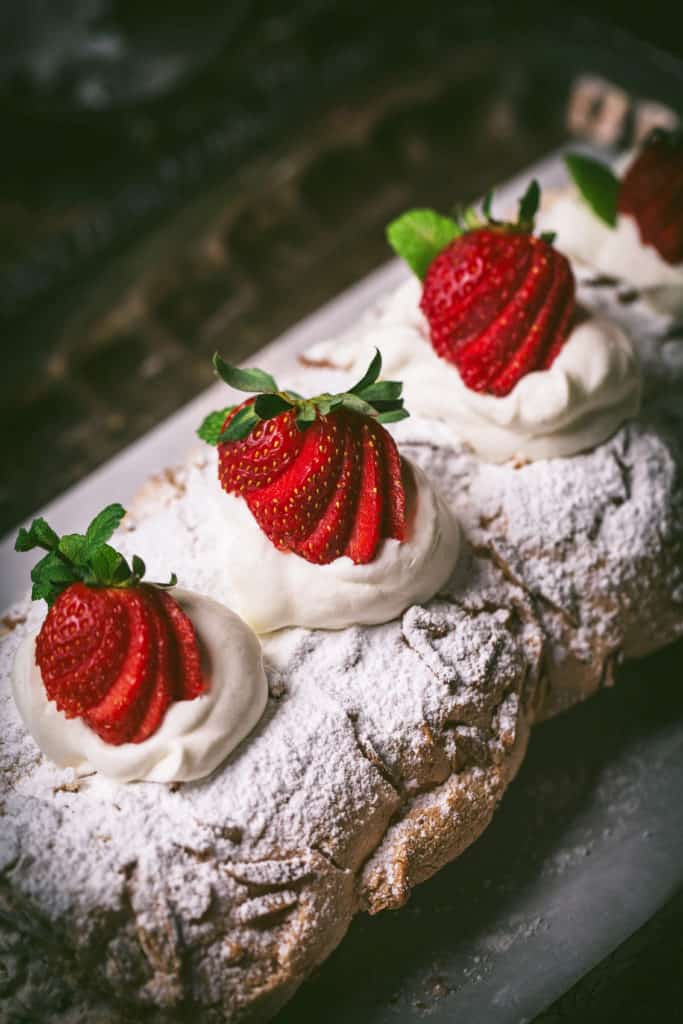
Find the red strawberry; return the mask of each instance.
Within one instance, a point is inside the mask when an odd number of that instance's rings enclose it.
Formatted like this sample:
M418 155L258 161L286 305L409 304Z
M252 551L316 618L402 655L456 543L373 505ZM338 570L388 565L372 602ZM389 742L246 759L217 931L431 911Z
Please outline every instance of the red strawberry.
M191 700L203 693L207 688L206 683L202 676L200 652L194 627L191 621L172 596L163 590L158 590L155 597L161 606L174 640L177 671L176 687L172 693L175 700Z
M664 260L674 266L683 262L683 133L669 134L659 130L652 133L627 171L619 186L618 207L620 213L632 216L636 222L643 244L653 246Z
M106 543L125 511L119 505L106 508L90 525L85 535L72 534L60 539L43 520L34 520L29 532L21 529L15 547L21 551L43 546L49 552L33 569L34 598L45 597L50 609L36 640L36 659L48 697L68 718L79 716L107 743L142 742L158 729L172 700L192 699L204 691L197 640L192 623L170 595L161 588L141 582L145 569L141 559L133 557L131 570L124 558Z
M520 203L519 219L514 225L493 220L489 211L490 197L484 205L485 221L470 208L459 222L428 211L410 211L388 228L389 241L424 281L420 306L429 324L431 342L437 354L457 367L465 384L473 390L504 397L527 372L549 368L566 340L575 307L575 283L568 260L551 246L551 238L533 236L533 221L539 199L538 186L534 181Z
M401 385L391 381L377 382L382 363L378 352L362 380L347 393L307 399L279 390L272 378L258 370L244 371L229 366L217 355L214 360L217 369L227 383L242 390L268 389L218 418L216 413L207 418L199 433L204 439L219 445L219 479L225 491L242 495L262 530L278 548L296 553L313 563L325 564L344 554L357 563L372 561L383 537L405 539L405 500L400 459L394 440L379 423L397 420L407 415L400 397Z
M101 700L120 671L129 640L129 621L124 608L109 590L94 590L81 583L75 583L64 591L52 608L38 636L36 644L36 656L48 697L69 717L80 715Z

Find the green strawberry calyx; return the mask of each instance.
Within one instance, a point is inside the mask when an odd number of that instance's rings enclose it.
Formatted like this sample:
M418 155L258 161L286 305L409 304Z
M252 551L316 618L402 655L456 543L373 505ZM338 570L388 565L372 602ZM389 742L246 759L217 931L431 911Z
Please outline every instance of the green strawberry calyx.
M237 390L258 395L254 401L237 412L223 430L224 421L236 406L231 406L211 413L205 418L197 432L201 439L212 445L244 439L258 423L294 409L297 428L303 432L319 418L341 408L357 414L368 416L383 424L399 421L408 417L401 394L402 384L396 381L378 381L382 365L381 354L377 350L367 370L356 384L347 391L338 394L324 393L307 399L293 391L281 390L272 376L259 369L241 369L226 362L217 352L212 362L218 375L230 386Z

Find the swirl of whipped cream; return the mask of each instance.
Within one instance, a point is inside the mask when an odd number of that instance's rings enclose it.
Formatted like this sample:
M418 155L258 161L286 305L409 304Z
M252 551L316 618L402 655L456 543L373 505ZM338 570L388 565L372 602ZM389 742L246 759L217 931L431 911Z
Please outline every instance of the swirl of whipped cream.
M80 774L93 769L118 782L143 781L168 783L193 780L206 776L225 759L256 725L266 705L268 689L259 642L253 632L230 610L201 595L176 588L172 594L192 620L199 639L204 671L211 683L208 692L192 700L175 701L168 709L158 730L142 743L107 744L79 718L67 719L47 697L35 658L35 634L28 636L17 651L12 672L12 691L21 717L42 752L59 767L74 767Z
M452 513L421 470L404 460L406 486L408 537L403 541L385 538L372 562L358 565L345 555L325 565L312 564L295 553L279 551L261 530L243 499L223 492L212 499L207 495L204 529L213 539L214 572L203 588L234 609L257 633L267 633L288 626L334 629L387 622L401 614L409 605L429 600L448 579L455 566L459 548L459 527Z
M472 391L464 384L456 367L438 357L430 344L428 325L419 307L421 283L413 277L389 296L381 310L368 314L358 327L341 337L316 344L305 353L305 360L360 372L376 347L383 353L383 375L402 378L406 405L413 413L445 422L458 440L468 443L481 457L493 462L503 462L515 456L531 460L572 455L601 443L639 409L641 382L638 360L632 343L618 325L604 317L592 316L575 327L550 369L526 374L504 398Z

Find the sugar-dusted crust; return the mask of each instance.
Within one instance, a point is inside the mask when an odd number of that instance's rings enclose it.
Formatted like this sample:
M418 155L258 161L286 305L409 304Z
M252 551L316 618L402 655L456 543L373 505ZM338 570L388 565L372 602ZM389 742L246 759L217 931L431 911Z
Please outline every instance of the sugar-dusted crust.
M0 952L5 962L0 992L9 1019L98 1022L268 1019L341 939L355 911L399 906L416 884L463 850L485 827L524 755L530 724L606 685L617 662L663 645L683 633L681 451L680 386L671 375L653 373L644 415L592 454L520 467L483 465L464 449L451 447L434 424L410 420L399 426L405 452L436 479L458 511L468 537L454 576L435 600L384 626L329 633L292 630L265 642L271 699L263 719L250 738L208 780L177 787L110 784L97 775L79 781L42 759L17 717L8 689L8 671L19 639L40 620L40 607L16 609L0 649ZM204 509L193 498L199 480L216 473L212 453L145 489L121 543L144 554L153 576L175 568L185 586L201 590L212 543L204 536ZM661 366L652 336L652 364Z

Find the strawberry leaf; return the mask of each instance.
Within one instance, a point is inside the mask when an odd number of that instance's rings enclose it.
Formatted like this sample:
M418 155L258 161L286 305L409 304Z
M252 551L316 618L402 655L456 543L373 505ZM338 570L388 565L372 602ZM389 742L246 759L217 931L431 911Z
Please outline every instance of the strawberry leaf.
M132 571L125 558L106 542L125 515L125 509L120 504L111 504L95 517L84 534L71 534L60 537L42 520L35 520L29 530L20 530L15 547L20 551L50 545L50 549L31 570L32 600L44 599L49 606L72 583L81 581L90 586L128 587L139 585L146 571L142 558L134 555ZM169 584L149 584L167 587L174 586L177 581L174 574Z
M395 422L408 418L410 414L408 411L402 408L395 409L380 413L376 418L379 423L383 424Z
M220 435L222 431L224 422L234 406L229 406L224 409L215 411L207 415L196 432L200 439L213 446L218 444Z
M375 353L365 373L360 380L354 386L349 389L349 393L357 394L365 388L374 383L378 378L381 372L382 364L382 358L379 350L375 348Z
M133 555L132 560L132 568L133 574L139 581L144 577L146 570L145 562L137 555Z
M59 540L58 536L47 523L43 518L34 519L28 531L23 528L20 529L15 542L15 550L19 552L29 551L37 547L41 547L47 550L51 550L57 547Z
M355 393L365 401L369 403L374 404L377 400L382 401L399 399L401 395L403 386L401 382L395 381L382 381L370 385Z
M418 278L423 279L431 262L451 241L462 234L463 230L453 218L443 216L432 210L426 209L415 209L405 213L391 223L386 230L389 243L397 254L406 261Z
M254 403L254 409L258 417L263 420L268 420L284 412L289 411L293 405L279 394L261 394L256 399Z
M129 579L131 575L131 571L122 555L108 544L102 544L93 551L88 562L96 583L107 586Z
M253 405L248 405L243 408L231 419L226 428L219 436L218 442L223 443L227 441L233 441L240 440L246 437L257 423L260 421Z
M307 400L303 400L298 407L298 413L295 422L297 427L300 431L304 431L314 423L317 417L317 412L316 405L311 401Z
M620 182L610 167L593 158L577 153L570 153L565 156L565 163L571 177L586 203L600 219L610 227L615 227L617 218L617 204Z
M229 364L216 352L213 358L213 365L219 376L230 386L240 391L251 393L276 393L279 389L273 377L264 371L256 368L242 369Z
M537 180L533 179L519 202L517 223L519 227L529 231L533 231L535 217L540 203L540 188Z
M64 535L59 541L58 550L68 561L78 566L87 566L89 546L85 536L78 534Z
M85 537L88 547L94 547L109 540L125 515L125 510L120 504L116 503L108 506L99 513L92 521L86 531Z

